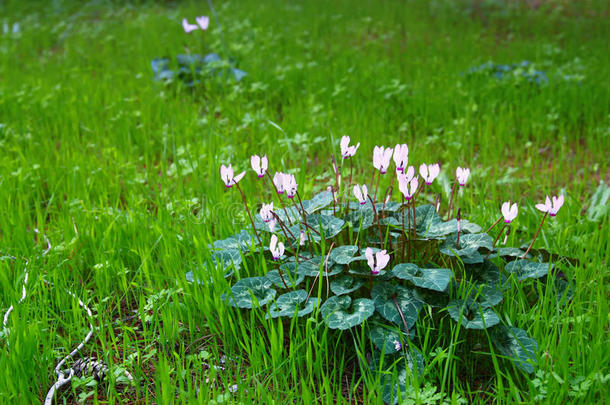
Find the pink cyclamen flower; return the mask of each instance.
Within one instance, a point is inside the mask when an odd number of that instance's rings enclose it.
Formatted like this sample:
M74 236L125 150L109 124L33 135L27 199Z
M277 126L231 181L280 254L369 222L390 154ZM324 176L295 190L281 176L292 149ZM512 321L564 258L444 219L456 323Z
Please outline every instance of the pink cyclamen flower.
M402 172L403 172L406 167L408 163L408 158L409 150L407 144L397 144L393 151L393 159L396 165L396 170Z
M400 191L403 195L406 200L410 200L413 197L417 190L419 185L418 177L413 177L409 180L407 175L403 173L397 173L398 182Z
M306 235L304 231L301 231L300 233L299 244L300 246L304 246L305 244Z
M458 182L460 186L465 186L470 174L470 169L468 168L464 168L458 167L456 170L456 175Z
M410 182L414 177L415 175L415 170L413 166L409 166L406 171L407 172L403 171L406 180Z
M503 203L501 209L502 214L504 218L504 222L508 224L509 223L517 217L518 213L518 207L516 203L512 203L512 207L510 201Z
M282 255L284 254L285 248L283 243L281 242L278 243L278 239L276 235L275 234L271 236L270 246L270 250L275 261L279 260Z
M195 24L190 24L185 17L182 21L182 25L184 30L187 34L195 30L199 29L199 26Z
M231 188L231 187L239 182L245 175L245 171L234 177L233 167L229 164L229 166L221 165L220 170L221 179L225 184L227 188Z
M383 146L375 146L373 154L373 164L375 168L379 170L381 174L385 174L389 166L391 158L392 158L393 150L392 148L386 148Z
M366 202L368 195L368 191L366 185L362 185L361 187L358 185L354 185L353 192L354 196L357 198L361 205L362 205L366 204Z
M349 145L350 141L350 137L346 135L342 137L340 142L341 154L343 158L344 159L348 157L353 157L355 154L361 143L357 143L354 147L354 145Z
M285 191L288 198L293 198L295 195L297 191L297 186L298 186L294 175L290 174L284 174L283 178L284 188Z
M386 267L390 259L390 257L386 250L378 251L373 257L373 252L371 248L367 247L365 251L365 255L367 259L367 263L371 269L372 275L377 275L382 269Z
M207 30L207 29L209 25L209 17L207 16L200 16L195 18L196 21L199 26L203 31Z
M281 172L276 172L273 178L273 182L277 190L278 194L283 194L285 189L284 186L284 178L285 174Z
M564 202L564 195L558 197L553 195L552 200L547 196L544 204L537 204L536 207L539 211L545 212L554 217L562 206Z
M269 222L274 219L273 212L272 214L273 208L273 202L272 202L268 204L263 204L261 209L259 213L264 222Z
M439 175L440 171L440 167L438 163L434 163L436 164L425 165L427 164L422 164L419 169L420 174L423 178L425 182L427 185L431 185L435 178Z
M253 155L252 157L251 155L251 165L252 169L256 172L259 178L263 178L267 170L268 166L268 159L266 155L264 155L261 159L261 157L257 155Z

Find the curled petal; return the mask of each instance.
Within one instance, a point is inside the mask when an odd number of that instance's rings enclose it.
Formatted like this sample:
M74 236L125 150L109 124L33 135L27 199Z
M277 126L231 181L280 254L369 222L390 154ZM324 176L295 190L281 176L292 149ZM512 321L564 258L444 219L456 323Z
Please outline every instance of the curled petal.
M373 252L371 248L369 247L367 247L365 251L365 256L367 260L367 263L371 270L371 271L375 271L375 266Z

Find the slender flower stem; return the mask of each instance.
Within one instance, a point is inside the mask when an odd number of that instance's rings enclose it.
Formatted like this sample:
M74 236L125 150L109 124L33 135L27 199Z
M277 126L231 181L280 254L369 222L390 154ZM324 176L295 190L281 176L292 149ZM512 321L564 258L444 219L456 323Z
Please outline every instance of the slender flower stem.
M239 185L239 183L235 183L235 184L241 195L243 203L245 207L250 220L255 234L258 240L262 250L264 247L261 239L257 231L251 214L247 204L245 195L241 189Z
M274 217L278 222L284 233L286 238L289 239L288 234L287 236L286 231L289 233L290 233L291 238L296 240L296 238L292 232L290 230L280 218L274 211L271 211L271 212Z
M456 246L459 250L460 248L460 243L459 245L460 240L461 222L461 209L458 209L457 215L456 220L457 218L457 233Z
M399 313L405 327L405 328L407 335L409 334L409 330L408 325L405 318L403 313L397 301L396 296L395 294L392 298L393 298L393 301Z
M333 168L334 173L335 171L336 190L340 197L341 196L340 185L340 173L338 169L337 170L337 165L335 160L334 155L331 154L331 160ZM343 198L341 197L339 210L340 209L341 211L341 205L343 201Z
M280 268L280 266L278 262L277 268L278 272L283 283L287 290L289 288L283 276L282 271Z
M379 217L374 203L369 194L368 197L372 205L372 206L377 223L377 225L380 237L380 244L383 248L383 235L381 229L381 227L379 221Z
M274 189L286 216L287 219L290 225L292 225L291 221L284 204L280 194L268 170L267 169L266 174Z
M314 228L306 222L303 222L303 225L306 226L306 227L314 232L319 236L321 236L319 232Z
M487 229L486 233L488 233L502 220L503 216L501 216L489 227L491 228Z
M528 248L524 254L521 258L521 259L525 259L525 258L531 249L539 233L548 214L548 212L546 212L542 219L542 220L538 229L531 243Z
M372 187L374 183L375 175L377 171L377 169L373 168L372 175L370 183L371 191L372 189Z
M330 188L330 190L332 194L333 206L333 215L336 215L336 205L334 189L331 185Z
M492 248L495 248L497 242L504 231L506 229L510 229L510 224L505 224L501 229L494 241L492 245ZM485 259L489 259L488 258L491 253L491 251L489 251L487 255L486 254Z
M378 190L381 177L381 171L378 176L375 190L374 198L376 201L376 198Z
M447 220L449 220L453 206L453 200L457 184L458 183L457 180L456 180L453 185L451 193L451 195L448 207L447 216Z
M346 190L349 192L349 191L351 187L352 181L353 167L353 157L350 157L350 174L348 184L348 186Z
M297 196L304 218L307 214L308 215L307 211L304 209L300 195L297 190L296 195Z

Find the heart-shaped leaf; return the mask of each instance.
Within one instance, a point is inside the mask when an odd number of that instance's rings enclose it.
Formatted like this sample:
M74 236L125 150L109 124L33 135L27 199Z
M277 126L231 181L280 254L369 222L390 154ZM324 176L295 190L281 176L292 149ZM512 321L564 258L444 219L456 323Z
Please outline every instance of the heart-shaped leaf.
M536 341L528 336L524 330L515 327L502 325L498 325L491 329L491 339L493 343L505 356L509 357L518 368L528 373L534 372L534 367L537 363L536 356L538 349Z
M269 310L268 317L275 318L282 316L285 317L293 317L298 311L298 316L301 317L310 314L314 309L318 302L318 298L310 298L307 301L307 292L304 290L296 290L284 294L280 296L268 306ZM302 307L303 302L305 305Z
M416 373L421 377L424 370L424 361L421 352L411 344L399 352L392 354L384 355L382 360L381 352L373 350L369 367L373 373L381 373L380 378L380 385L383 391L383 401L387 404L397 404L399 393L405 391L407 387L412 385L413 374Z
M358 247L354 245L344 245L333 249L330 254L330 259L336 263L341 264L348 264L357 259L352 258L358 251Z
M333 201L333 193L325 190L315 195L312 199L303 201L303 207L308 214L311 214L330 205Z
M417 320L419 311L423 305L412 290L398 285L394 285L386 282L375 284L371 292L371 296L375 304L375 308L380 315L387 320L394 323L403 329L405 322L408 329L410 330Z
M239 233L222 240L218 240L213 243L213 248L216 250L237 249L240 250L256 250L256 245L252 235L245 230L243 230Z
M268 272L266 276L268 280L272 282L277 288L285 289L284 281L290 288L294 288L301 283L305 279L305 275L297 273L293 267L289 272L288 266L281 266L280 268L282 272L281 276L278 270L273 270Z
M329 263L327 271L322 264L322 271L321 272L320 257L316 257L309 260L302 260L297 263L295 262L288 262L281 265L279 269L292 273L296 272L296 274L309 277L314 277L318 276L325 277L332 276L341 273L343 270L343 266Z
M460 235L459 246L457 246L457 235L450 235L445 241L440 248L440 252L449 256L459 256L462 261L467 264L478 263L483 263L484 257L479 253L479 249L493 250L493 242L490 236L484 233L480 233L478 234L468 234Z
M367 209L359 207L353 211L350 211L345 218L351 225L355 231L367 229L373 225L374 221L374 214L372 209Z
M485 308L479 304L471 300L451 300L448 306L448 310L449 314L453 320L461 324L465 329L486 329L498 324L500 320L496 313L490 308Z
M542 263L534 262L524 259L519 259L521 260L516 260L507 264L505 268L506 271L513 274L520 280L524 280L528 278L539 278L544 276L548 274L549 270L552 270L553 265L549 263Z
M380 324L370 327L368 335L371 340L378 350L386 354L392 354L402 350L402 343L408 338L399 328L391 328L384 325L378 325Z
M336 329L345 330L361 324L375 312L375 307L371 299L361 298L354 300L352 305L352 299L346 295L342 296L334 296L328 299L321 307L321 311L326 323L330 329Z
M240 308L252 308L256 306L263 306L274 298L276 294L275 290L271 289L271 282L265 277L252 277L242 279L233 285L230 292L222 295L222 299L226 301L232 306Z
M416 286L442 292L445 291L453 274L450 269L442 268L432 268L420 269L417 265L410 263L403 263L395 266L392 270L392 275L398 278L410 281Z
M342 275L335 279L330 282L330 288L333 293L337 295L341 295L348 294L360 288L364 284L364 280L356 279L346 275Z

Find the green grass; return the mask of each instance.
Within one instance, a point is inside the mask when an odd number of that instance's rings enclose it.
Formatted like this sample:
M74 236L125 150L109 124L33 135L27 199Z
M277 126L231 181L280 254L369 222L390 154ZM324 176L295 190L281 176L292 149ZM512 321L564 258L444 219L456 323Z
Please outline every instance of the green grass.
M465 334L452 324L440 325L443 332L419 330L428 366L421 384L472 402L522 403L595 403L609 397L608 262L610 228L607 214L594 223L583 215L600 180L609 183L610 113L609 11L605 2L544 2L537 10L512 1L309 1L287 2L268 0L260 2L215 2L228 48L224 46L215 20L206 33L184 34L179 21L211 12L204 3L120 4L109 2L5 2L0 5L0 25L19 22L19 34L0 34L0 257L0 308L2 313L20 299L25 259L29 260L28 296L9 317L10 336L0 339L0 403L40 402L55 380L54 365L84 338L89 322L68 289L94 308L96 334L83 351L129 370L139 382L133 386L118 385L114 377L98 389L78 388L62 393L57 403L89 394L101 402L210 403L211 399L248 403L381 402L376 380L358 366L367 353L360 336L329 331L320 318L293 322L267 321L260 312L238 312L219 298L229 285L219 270L210 272L211 283L189 284L183 275L190 270L201 272L209 258L208 243L238 231L248 223L237 192L227 192L218 175L219 164L231 162L237 171L249 169L249 155L267 153L273 170L292 169L305 196L326 187L331 179L329 154L338 152L338 140L343 133L362 143L356 158L363 182L369 180L373 145L409 144L411 164L438 161L445 169L436 190L441 191L457 165L472 167L472 181L459 200L466 217L485 226L497 219L501 201L519 201L521 210L508 244L515 246L530 241L540 219L533 206L547 194L566 193L566 204L557 217L547 222L535 246L577 260L575 266L561 260L557 265L573 284L574 298L561 312L545 286L513 284L500 312L536 339L541 350L537 375L522 375L505 361L464 346ZM241 83L211 80L195 90L152 82L151 58L216 51L232 58L249 74ZM489 61L509 64L529 60L548 74L549 82L542 86L463 75L469 68ZM252 207L272 197L250 171L242 184ZM43 240L35 238L34 227L46 234L54 247L42 258ZM217 365L225 355L224 372L202 366L202 361ZM240 387L235 394L222 396L233 383ZM244 270L250 274L264 274L258 266ZM530 308L531 296L542 297Z

